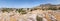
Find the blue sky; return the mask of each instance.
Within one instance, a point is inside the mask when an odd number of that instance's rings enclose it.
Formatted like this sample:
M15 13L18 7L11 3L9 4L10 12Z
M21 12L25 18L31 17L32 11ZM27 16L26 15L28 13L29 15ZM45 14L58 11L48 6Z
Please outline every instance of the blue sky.
M0 8L31 8L35 6L37 6L41 4L51 3L54 4L60 4L60 0L0 0Z

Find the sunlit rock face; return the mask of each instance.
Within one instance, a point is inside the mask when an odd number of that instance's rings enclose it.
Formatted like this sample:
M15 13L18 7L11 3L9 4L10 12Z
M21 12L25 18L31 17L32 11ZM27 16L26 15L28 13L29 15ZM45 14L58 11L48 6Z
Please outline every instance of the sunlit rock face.
M23 15L19 21L36 21L36 14L26 14L24 15Z

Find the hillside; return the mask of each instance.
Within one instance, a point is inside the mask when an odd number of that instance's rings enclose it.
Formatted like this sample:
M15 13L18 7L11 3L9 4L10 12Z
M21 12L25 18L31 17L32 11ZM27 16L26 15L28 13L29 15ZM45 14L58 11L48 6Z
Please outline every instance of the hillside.
M20 9L14 8L0 8L0 21L60 21L60 5L56 5L48 4L42 4L42 5L31 8L18 8Z

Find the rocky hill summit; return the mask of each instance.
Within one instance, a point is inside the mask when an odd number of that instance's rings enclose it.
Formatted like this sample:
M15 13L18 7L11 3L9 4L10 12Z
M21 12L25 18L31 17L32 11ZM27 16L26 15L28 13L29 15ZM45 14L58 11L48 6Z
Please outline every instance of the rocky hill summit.
M60 10L60 4L56 4L56 5L48 3L49 4L42 4L38 6L37 6L33 8L38 8L44 10Z

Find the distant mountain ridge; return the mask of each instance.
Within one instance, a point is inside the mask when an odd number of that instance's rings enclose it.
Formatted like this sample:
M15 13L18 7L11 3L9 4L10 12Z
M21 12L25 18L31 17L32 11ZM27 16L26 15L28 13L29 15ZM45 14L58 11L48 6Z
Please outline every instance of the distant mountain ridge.
M52 10L53 8L53 11L55 7L57 11L59 8L60 10L60 4L55 5L53 4L42 4L40 5L35 7L35 8L46 9L51 9Z

